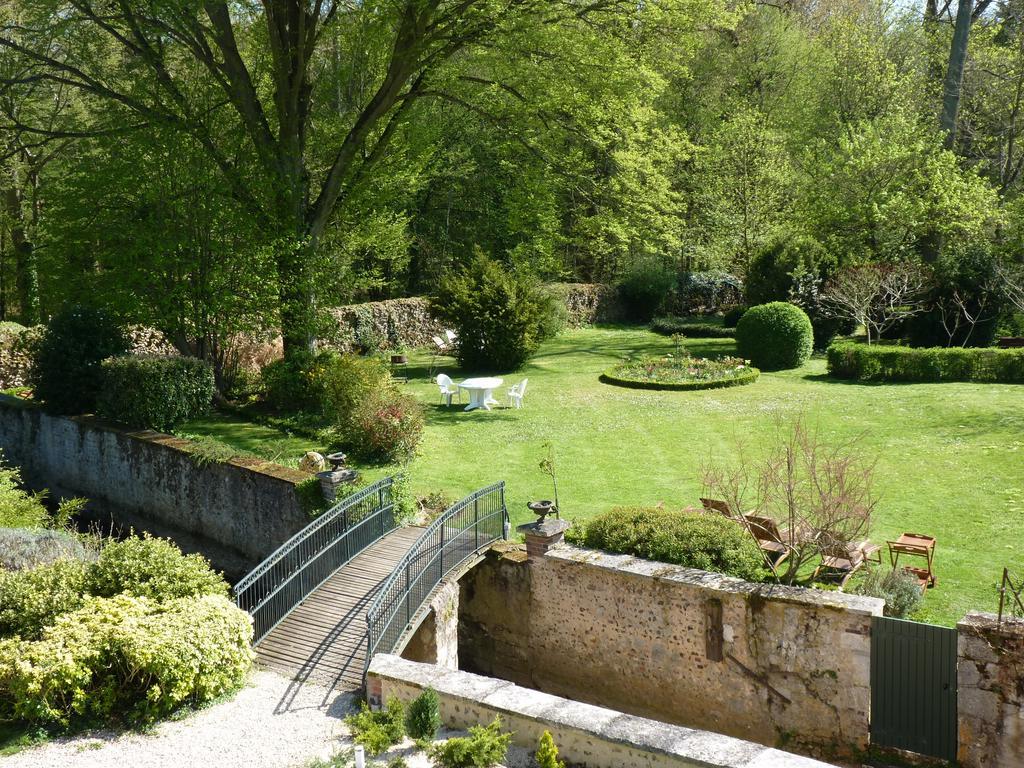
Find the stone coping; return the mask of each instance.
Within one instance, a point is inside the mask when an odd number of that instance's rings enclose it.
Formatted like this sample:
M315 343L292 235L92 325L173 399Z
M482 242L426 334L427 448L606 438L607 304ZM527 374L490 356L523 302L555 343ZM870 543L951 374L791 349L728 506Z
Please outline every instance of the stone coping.
M963 631L975 630L1002 634L1008 636L1017 636L1024 637L1024 618L1017 618L1004 616L1002 623L1000 623L997 614L977 611L969 611L957 624L957 629Z
M453 699L477 705L501 715L529 720L556 730L570 730L588 734L598 740L621 745L642 752L665 755L683 764L703 768L831 768L827 763L716 733L673 725L559 697L519 686L502 680L407 660L397 656L377 654L370 665L367 677L388 680L422 689L430 686L444 699Z
M784 585L748 582L737 577L643 559L631 555L613 554L598 550L583 549L567 544L558 544L548 551L545 557L567 562L584 563L596 568L696 587L710 591L754 597L772 601L841 610L860 615L881 616L884 608L884 599L834 591Z
M104 420L92 415L60 415L47 412L41 404L27 399L0 393L0 407L4 407L25 410L33 410L54 419L63 419L99 430L166 447L184 454L190 454L192 441L151 430L138 430ZM312 476L298 470L261 459L241 457L236 457L220 463L260 474L293 484L297 484Z

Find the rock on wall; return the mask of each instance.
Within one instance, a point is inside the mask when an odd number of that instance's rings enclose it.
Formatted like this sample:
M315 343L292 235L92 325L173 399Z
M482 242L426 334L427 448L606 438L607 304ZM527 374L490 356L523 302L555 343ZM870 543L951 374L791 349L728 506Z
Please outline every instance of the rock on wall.
M295 494L295 485L307 476L297 471L264 462L236 461L199 467L187 451L188 441L153 432L133 432L107 425L87 417L57 417L15 398L0 396L0 449L6 462L21 466L25 480L34 488L48 488L56 497L81 496L90 500L90 505L119 519L150 522L157 527L201 537L237 554L251 568L309 522Z
M770 745L783 744L811 753L848 754L867 747L869 739L871 617L882 613L883 601L834 592L748 583L732 577L560 545L540 558L495 554L463 579L460 601L460 662L463 669L499 677L546 692L681 725L711 730Z
M1019 768L1024 765L1024 620L1006 620L1000 626L995 615L971 612L958 625L958 683L959 761L966 768Z

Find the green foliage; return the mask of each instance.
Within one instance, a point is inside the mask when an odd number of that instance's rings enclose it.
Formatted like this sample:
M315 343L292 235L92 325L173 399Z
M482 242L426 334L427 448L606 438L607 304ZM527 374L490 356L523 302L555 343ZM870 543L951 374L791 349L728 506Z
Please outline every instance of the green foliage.
M46 627L52 624L59 616L78 609L84 601L89 574L89 565L79 560L61 559L48 564L13 572L0 569L0 637L19 636L23 639L38 639Z
M831 271L832 262L819 242L808 236L797 235L781 238L759 252L750 263L745 282L745 295L748 305L764 304L769 302L789 300L799 278L806 274L823 277Z
M300 507L311 518L315 518L327 510L329 505L323 494L319 479L315 476L309 477L295 485L295 491Z
M809 359L813 348L813 329L807 314L800 308L785 302L772 302L750 308L739 321L736 330L737 348L741 356L750 360L758 368L771 371L799 367Z
M430 748L428 754L440 768L492 768L505 759L512 737L511 733L501 734L501 718L497 716L488 726L471 726L468 737L458 737L449 739Z
M681 334L693 338L732 338L735 334L734 328L693 319L671 316L656 317L650 324L650 330L663 335Z
M215 392L213 369L204 361L188 357L123 356L106 359L102 363L103 385L97 400L97 415L133 427L166 431L183 422L200 417L208 411Z
M347 717L345 722L352 732L355 743L364 746L370 756L379 755L402 740L405 736L404 709L400 700L393 698L387 700L385 708L379 711L372 711L364 700L361 704L360 712Z
M749 307L742 305L737 305L727 309L724 313L722 323L723 327L734 329L743 315Z
M912 574L900 569L886 570L879 568L871 568L855 586L853 592L857 594L881 598L885 600L884 615L896 618L904 619L913 614L923 601L923 597L918 579Z
M427 687L420 695L409 704L406 716L405 726L406 732L411 738L418 740L433 740L441 726L440 705L438 694L433 688Z
M751 581L762 581L767 575L762 555L754 539L743 526L722 516L644 507L617 507L570 528L566 535L567 541L584 547L631 555L651 560L727 574Z
M214 595L176 599L161 604L146 598L121 595L110 598L88 598L81 607L57 618L36 640L0 640L0 717L32 722L67 724L72 718L105 721L119 716L132 723L148 723L185 705L209 701L240 685L253 660L251 619L225 597Z
M511 371L519 369L536 350L547 334L553 330L551 316L555 313L555 299L530 276L505 268L498 262L479 253L465 270L444 280L432 302L432 312L456 330L458 338L457 356L461 367L478 371Z
M353 354L337 355L329 352L323 356L313 375L317 391L322 392L323 401L321 407L323 414L344 434L354 411L369 396L392 385L390 372L386 363L381 358L357 356Z
M101 310L77 306L65 310L53 317L35 347L30 382L37 397L58 413L81 413L93 411L103 386L102 361L109 357L127 354L129 350L129 340L123 329L111 315Z
M743 284L740 279L729 273L718 271L693 271L681 274L678 282L669 299L668 303L672 312L680 314L709 314L720 310L724 307L735 305L743 300Z
M193 463L200 467L206 467L217 464L225 463L233 459L253 455L237 449L218 439L207 435L196 435L178 432L176 436L190 442L185 449Z
M29 493L22 488L22 479L19 469L0 465L0 527L11 528L40 528L48 526L49 514L43 502L46 497L45 492Z
M423 405L413 396L389 388L368 395L361 400L353 412L347 443L353 454L366 460L386 462L407 462L413 458L423 433L425 419Z
M132 536L121 541L106 544L89 575L88 593L99 596L109 597L123 593L160 600L207 595L228 595L228 586L222 576L213 571L205 558L197 554L184 555L172 541L152 537L147 534L142 537Z
M828 373L837 378L881 382L985 382L1024 383L1024 349L962 348L917 348L880 344L868 345L856 342L835 342L827 350Z
M550 732L545 730L541 736L535 758L538 768L565 768L565 763L558 758L558 749Z
M619 295L628 318L637 322L647 322L659 311L676 282L676 272L663 261L656 259L648 259L632 265L619 282L618 287Z
M95 554L85 544L80 536L61 530L47 530L0 527L0 570L15 571L47 564L61 559L88 560Z

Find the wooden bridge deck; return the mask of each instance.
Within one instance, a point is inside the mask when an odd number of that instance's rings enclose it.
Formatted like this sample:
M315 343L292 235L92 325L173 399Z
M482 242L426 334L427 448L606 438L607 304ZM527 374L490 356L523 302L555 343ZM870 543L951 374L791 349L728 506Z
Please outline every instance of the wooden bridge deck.
M297 682L316 682L337 689L357 689L362 687L366 652L366 612L377 591L423 532L423 528L411 526L395 530L360 553L317 589L262 640L256 649L259 663L263 666L288 675Z

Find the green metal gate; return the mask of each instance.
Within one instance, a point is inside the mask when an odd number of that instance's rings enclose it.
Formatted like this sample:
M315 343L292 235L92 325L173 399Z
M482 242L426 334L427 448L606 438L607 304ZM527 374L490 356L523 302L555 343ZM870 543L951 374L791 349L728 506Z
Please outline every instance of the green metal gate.
M957 633L955 629L890 618L874 617L872 623L871 657L871 740L875 745L897 748L948 760L956 759L957 743Z

